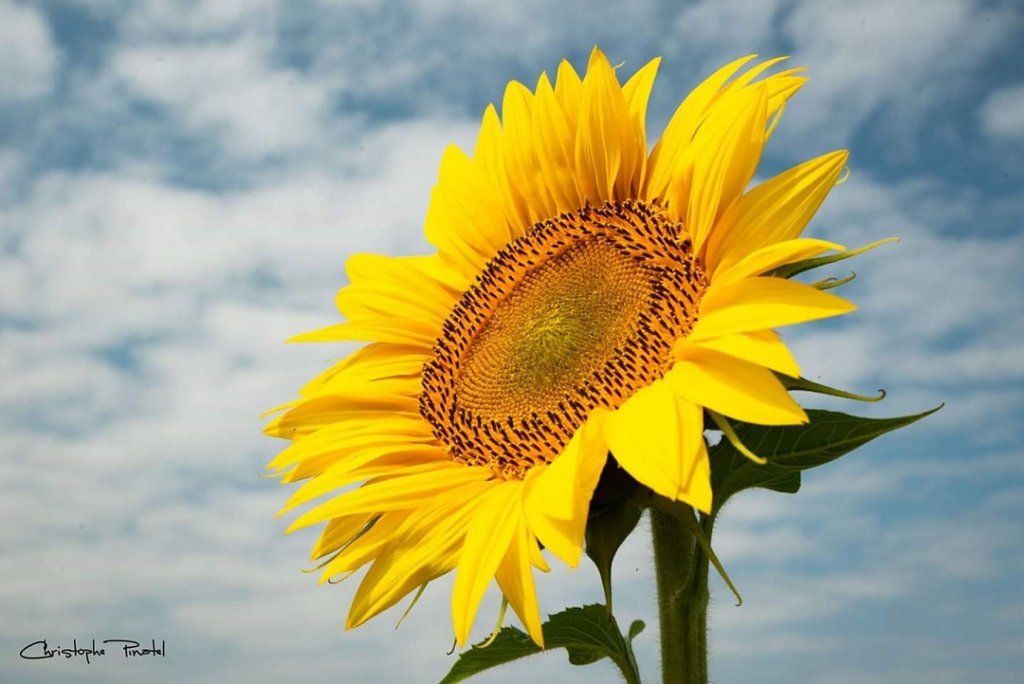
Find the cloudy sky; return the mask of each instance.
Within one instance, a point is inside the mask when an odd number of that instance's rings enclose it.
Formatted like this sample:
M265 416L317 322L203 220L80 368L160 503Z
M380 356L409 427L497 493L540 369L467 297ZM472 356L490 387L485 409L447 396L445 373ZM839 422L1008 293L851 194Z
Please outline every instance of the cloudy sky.
M1024 425L1024 195L1024 10L1016 0L904 0L636 2L340 1L0 0L0 502L0 670L17 681L436 681L450 666L449 582L435 582L397 633L397 609L348 634L342 623L354 586L322 586L303 572L312 534L281 535L288 521L273 518L288 491L259 473L281 444L260 435L260 411L291 398L300 384L348 349L281 344L286 336L337 321L332 300L352 251L423 252L422 221L441 151L447 143L470 144L482 111L512 78L532 83L566 56L580 69L595 42L628 73L658 54L664 57L649 121L656 132L699 77L743 53L790 54L812 79L790 105L762 164L762 176L837 147L851 148L851 178L833 192L809 233L853 246L895 234L903 241L861 258L846 294L862 307L844 321L787 333L808 376L859 391L889 390L886 402L843 408L869 415L911 413L947 402L941 413L806 477L800 495L750 494L727 507L717 531L717 551L747 600L736 609L721 584L713 585L712 676L717 682L1012 682L1024 668ZM636 534L616 566L618 617L649 620L638 646L643 674L658 678L653 586L646 538ZM111 638L164 639L168 657L150 661L20 660L19 649L43 637L53 646ZM616 681L610 664L572 668L558 652L479 677L478 682L517 682L551 673L568 682ZM539 578L543 611L600 600L597 572L585 565Z

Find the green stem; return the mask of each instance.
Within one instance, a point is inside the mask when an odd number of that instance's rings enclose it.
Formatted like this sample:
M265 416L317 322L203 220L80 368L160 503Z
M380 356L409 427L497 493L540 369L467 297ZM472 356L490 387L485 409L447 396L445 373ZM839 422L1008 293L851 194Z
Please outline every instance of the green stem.
M691 507L679 506L671 511L650 508L651 522L658 593L663 684L708 684L706 627L708 599L708 558L696 544L694 536L678 515L693 515ZM712 519L704 518L700 521L706 535L710 537Z
M637 664L633 658L628 658L620 662L617 660L615 661L623 677L625 684L641 684L639 677Z

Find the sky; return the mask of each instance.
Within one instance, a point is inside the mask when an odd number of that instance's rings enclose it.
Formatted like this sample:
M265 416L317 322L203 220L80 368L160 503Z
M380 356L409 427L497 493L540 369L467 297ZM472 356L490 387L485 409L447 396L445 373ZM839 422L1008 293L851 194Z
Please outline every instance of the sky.
M1016 682L1024 668L1024 305L1024 66L1024 7L1013 0L796 0L665 2L314 1L0 0L0 498L0 672L17 682L436 681L451 667L450 578L433 583L398 632L399 607L348 633L342 626L356 583L319 587L307 561L313 530L283 537L288 520L273 517L290 492L260 473L284 443L262 436L260 412L292 398L300 384L353 347L282 344L292 334L338 322L333 302L347 256L358 251L406 254L427 252L421 226L444 146L471 146L483 110L513 78L531 84L566 57L581 71L594 43L628 74L657 55L664 58L648 116L652 140L687 91L714 68L743 54L789 55L812 79L790 103L761 163L760 178L835 148L850 148L850 178L834 190L807 233L853 246L896 234L901 240L833 270L858 275L842 292L861 308L843 320L783 331L808 377L861 392L889 391L881 404L826 404L861 415L900 415L946 404L940 413L809 474L800 494L747 493L725 508L716 530L716 550L746 599L737 609L720 581L712 585L711 675L714 682ZM616 609L620 622L648 621L636 647L645 681L658 680L654 590L646 529L639 529L616 561ZM112 638L164 642L165 658L23 661L18 651L41 638L52 647ZM481 675L476 682L498 684L554 676L565 682L617 681L608 661L576 669L557 651ZM601 600L597 572L585 563L574 571L557 565L538 579L542 613ZM473 638L487 634L499 598L487 596Z

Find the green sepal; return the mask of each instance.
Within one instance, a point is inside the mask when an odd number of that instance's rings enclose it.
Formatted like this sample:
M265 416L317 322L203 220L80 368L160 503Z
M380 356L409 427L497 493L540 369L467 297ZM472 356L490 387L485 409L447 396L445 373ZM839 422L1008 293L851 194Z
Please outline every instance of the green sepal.
M644 511L629 499L623 499L598 511L591 511L585 531L586 553L598 569L605 597L605 603L610 619L613 611L612 593L612 565L615 555L622 544L635 529Z
M851 282L856 278L856 272L852 272L847 276L842 278L830 277L811 283L811 286L819 290L829 290L838 288Z
M712 564L737 601L736 605L740 606L743 602L742 596L733 582L711 546L710 531L706 532L702 525L704 515L700 514L698 519L696 510L684 502L672 500L652 492L648 500L648 505L653 509L670 515L685 527L702 553Z
M557 647L566 649L569 661L572 665L587 665L607 657L611 659L622 673L627 683L636 684L640 682L639 672L632 648L632 641L644 628L644 623L638 619L630 625L628 636L622 634L614 618L609 619L606 607L598 603L581 607L573 607L552 615L542 626L546 649L540 649L525 632L513 627L504 627L487 647L468 649L459 654L459 658L439 684L454 684L485 670Z
M766 274L772 276L790 278L798 274L826 265L842 261L862 254L882 245L898 241L897 237L889 237L860 247L835 254L806 259L781 266Z
M746 489L757 487L788 493L796 492L800 486L800 471L828 463L881 435L909 425L940 409L942 405L925 412L907 416L877 419L853 416L837 412L811 409L807 411L809 422L804 425L775 427L735 422L735 430L746 446L769 461L763 465L754 464L725 439L710 449L712 488L714 492L713 516L735 494Z
M804 391L858 401L872 403L880 401L888 395L884 389L879 389L877 396L870 396L857 394L812 381L803 377L793 378L776 372L776 377L780 380L786 389L790 391Z
M348 539L335 551L331 553L324 559L311 568L302 570L303 573L310 574L316 572L325 567L330 563L350 546L363 536L369 532L382 516L378 514L371 517L353 536Z

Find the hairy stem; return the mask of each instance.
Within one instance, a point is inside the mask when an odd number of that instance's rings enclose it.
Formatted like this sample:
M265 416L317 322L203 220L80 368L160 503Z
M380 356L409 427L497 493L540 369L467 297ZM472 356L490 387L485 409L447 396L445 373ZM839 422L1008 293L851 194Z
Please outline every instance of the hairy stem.
M686 505L675 505L670 510L650 508L659 608L663 684L707 684L707 646L706 631L708 599L708 559L696 543L694 537L680 516L693 514L693 510ZM699 521L706 535L710 538L712 518L703 518Z

